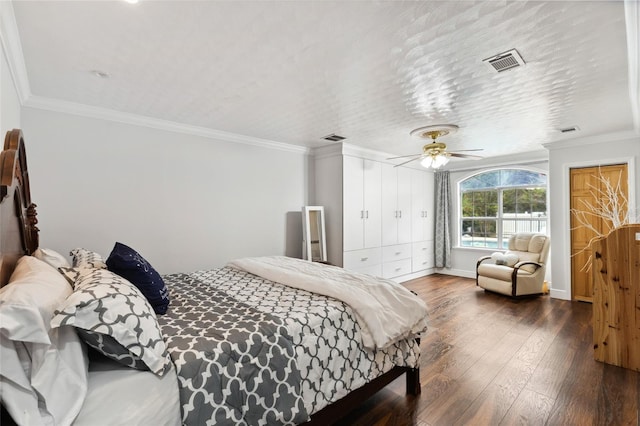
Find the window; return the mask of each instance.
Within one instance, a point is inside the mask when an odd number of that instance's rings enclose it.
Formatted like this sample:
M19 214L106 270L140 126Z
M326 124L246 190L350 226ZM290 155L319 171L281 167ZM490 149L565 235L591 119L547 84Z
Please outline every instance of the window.
M541 173L518 169L500 169L477 174L460 182L460 245L464 247L506 248L510 236L518 232L536 232L547 233L547 210L546 206L547 176Z

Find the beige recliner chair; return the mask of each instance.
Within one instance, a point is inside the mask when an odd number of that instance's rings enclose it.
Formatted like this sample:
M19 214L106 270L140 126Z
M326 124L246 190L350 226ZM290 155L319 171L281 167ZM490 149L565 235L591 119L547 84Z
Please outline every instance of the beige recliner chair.
M545 293L544 280L550 243L549 237L543 234L529 233L518 233L511 236L508 242L508 250L504 253L495 253L490 256L481 257L477 262L476 269L476 284L486 290L514 297L541 294Z

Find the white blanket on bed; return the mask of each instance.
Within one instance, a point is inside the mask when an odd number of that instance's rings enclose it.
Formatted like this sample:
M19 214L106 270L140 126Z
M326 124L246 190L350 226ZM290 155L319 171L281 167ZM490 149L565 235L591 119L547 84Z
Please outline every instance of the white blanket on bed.
M266 279L292 287L309 291L337 299L346 303L353 309L362 330L363 343L366 347L374 349L384 348L397 341L423 332L427 327L427 309L425 303L401 285L389 280L349 271L336 267L283 256L244 258L231 261L228 266L243 270Z

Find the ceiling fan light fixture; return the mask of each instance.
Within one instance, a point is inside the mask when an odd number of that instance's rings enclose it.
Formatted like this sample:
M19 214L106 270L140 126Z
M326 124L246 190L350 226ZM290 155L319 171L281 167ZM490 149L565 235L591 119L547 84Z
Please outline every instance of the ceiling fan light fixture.
M430 156L425 156L421 161L420 163L423 167L428 168L430 168L432 165L434 161L434 159Z
M437 154L433 155L427 155L422 159L420 163L423 167L437 169L447 164L450 159L448 155L444 154Z
M441 155L436 156L433 161L432 166L435 170L445 165L449 162L449 157L441 154Z
M393 166L398 167L414 161L419 161L423 167L437 169L447 164L451 157L464 158L483 158L481 157L460 152L453 152L447 151L447 145L437 141L437 138L454 132L458 129L458 125L448 124L440 124L421 127L410 132L411 136L415 136L424 139L429 139L431 142L424 145L421 154L406 155L387 158L389 160L405 159L406 160ZM483 149L465 149L464 151L480 151Z

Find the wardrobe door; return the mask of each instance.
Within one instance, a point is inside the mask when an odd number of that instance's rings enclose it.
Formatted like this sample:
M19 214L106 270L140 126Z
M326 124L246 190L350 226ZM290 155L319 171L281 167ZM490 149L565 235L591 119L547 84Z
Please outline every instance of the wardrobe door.
M382 164L378 162L369 160L363 160L363 181L364 187L363 191L364 195L363 205L364 215L364 248L380 247L382 230L381 229L381 182Z
M359 158L346 156L343 159L343 251L356 250L364 248L364 181L363 160Z

